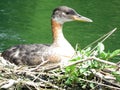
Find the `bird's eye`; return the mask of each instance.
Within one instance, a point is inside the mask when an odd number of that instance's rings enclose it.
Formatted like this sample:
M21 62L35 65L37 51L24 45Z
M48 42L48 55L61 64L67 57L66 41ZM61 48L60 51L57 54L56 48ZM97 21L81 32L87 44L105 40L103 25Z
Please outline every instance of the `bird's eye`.
M70 10L66 12L66 15L70 15L69 14L73 15L77 14L74 12L76 11Z
M67 15L71 13L70 12L66 12Z

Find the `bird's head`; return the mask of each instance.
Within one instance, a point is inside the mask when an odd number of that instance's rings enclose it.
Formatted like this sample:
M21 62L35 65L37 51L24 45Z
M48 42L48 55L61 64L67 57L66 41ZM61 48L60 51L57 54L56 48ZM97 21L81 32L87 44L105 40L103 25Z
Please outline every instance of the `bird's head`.
M65 6L61 6L57 8L56 8L53 10L52 19L61 24L65 23L63 22L75 21L88 22L92 22L92 20L83 16L79 14L73 9L69 7Z

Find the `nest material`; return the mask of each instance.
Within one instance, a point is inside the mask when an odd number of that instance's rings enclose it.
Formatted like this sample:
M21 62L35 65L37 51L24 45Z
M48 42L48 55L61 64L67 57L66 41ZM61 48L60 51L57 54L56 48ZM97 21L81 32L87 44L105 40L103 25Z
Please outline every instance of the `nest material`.
M82 88L82 87L76 84L77 85L73 85L69 86L65 85L65 80L66 80L65 76L64 69L65 68L69 66L81 64L81 63L90 61L95 60L98 62L99 62L110 65L116 68L105 68L101 70L91 69L90 72L92 72L94 76L94 79L90 80L89 80L82 78L77 78L80 79L82 81L89 83L91 83L95 84L97 88L94 88L97 90L99 86L99 88L104 88L104 90L120 90L120 82L117 82L115 76L111 74L111 72L118 71L120 75L120 69L119 64L110 62L103 60L100 59L95 57L90 57L80 60L74 62L69 64L70 65L65 66L61 69L59 65L55 66L51 65L54 67L48 66L50 67L43 67L41 66L45 64L44 63L41 65L35 66L29 67L31 66L17 66L8 62L1 57L0 58L0 87L1 89L12 90L19 90L19 88L22 90L40 90L45 89L45 90L49 89L54 90L73 90L73 88L76 90L78 90ZM91 90L88 88L84 89L87 90Z

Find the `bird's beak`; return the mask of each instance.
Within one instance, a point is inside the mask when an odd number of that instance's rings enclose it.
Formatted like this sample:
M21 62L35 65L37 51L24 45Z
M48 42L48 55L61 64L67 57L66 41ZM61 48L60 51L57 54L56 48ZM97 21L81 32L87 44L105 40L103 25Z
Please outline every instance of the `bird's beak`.
M79 15L74 15L72 16L73 20L84 22L94 22L92 20L86 17L82 16L78 14Z

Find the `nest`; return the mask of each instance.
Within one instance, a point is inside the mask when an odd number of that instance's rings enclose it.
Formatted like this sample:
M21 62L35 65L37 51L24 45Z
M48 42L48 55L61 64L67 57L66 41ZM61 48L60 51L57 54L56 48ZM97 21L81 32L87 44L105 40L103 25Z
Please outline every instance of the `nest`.
M94 57L88 57L84 59L78 60L69 64L70 65L64 66L61 70L60 66L48 67L41 68L42 65L44 65L45 64L40 65L36 66L29 67L31 66L17 66L8 62L1 57L0 60L0 87L1 89L12 90L20 90L18 89L27 90L38 90L45 89L45 90L49 89L54 90L52 89L59 90L73 90L73 88L76 90L82 89L81 88L86 90L90 90L91 87L87 87L85 88L77 82L71 83L71 85L68 85L64 82L68 79L68 75L65 72L65 68L66 68L70 67L74 65L77 69L78 65L80 68L87 67L87 63L90 62L96 61L106 65L112 66L112 68L94 69L90 69L89 72L91 72L93 75L91 79L87 79L80 77L76 77L83 82L87 83L87 85L90 84L94 84L94 89L98 90L98 88L103 88L107 90L119 90L120 88L120 82L118 82L116 76L110 73L115 72L117 71L119 74L120 76L120 70L119 63L107 62L109 61L102 60L98 58ZM86 74L85 76L87 77L90 76Z

